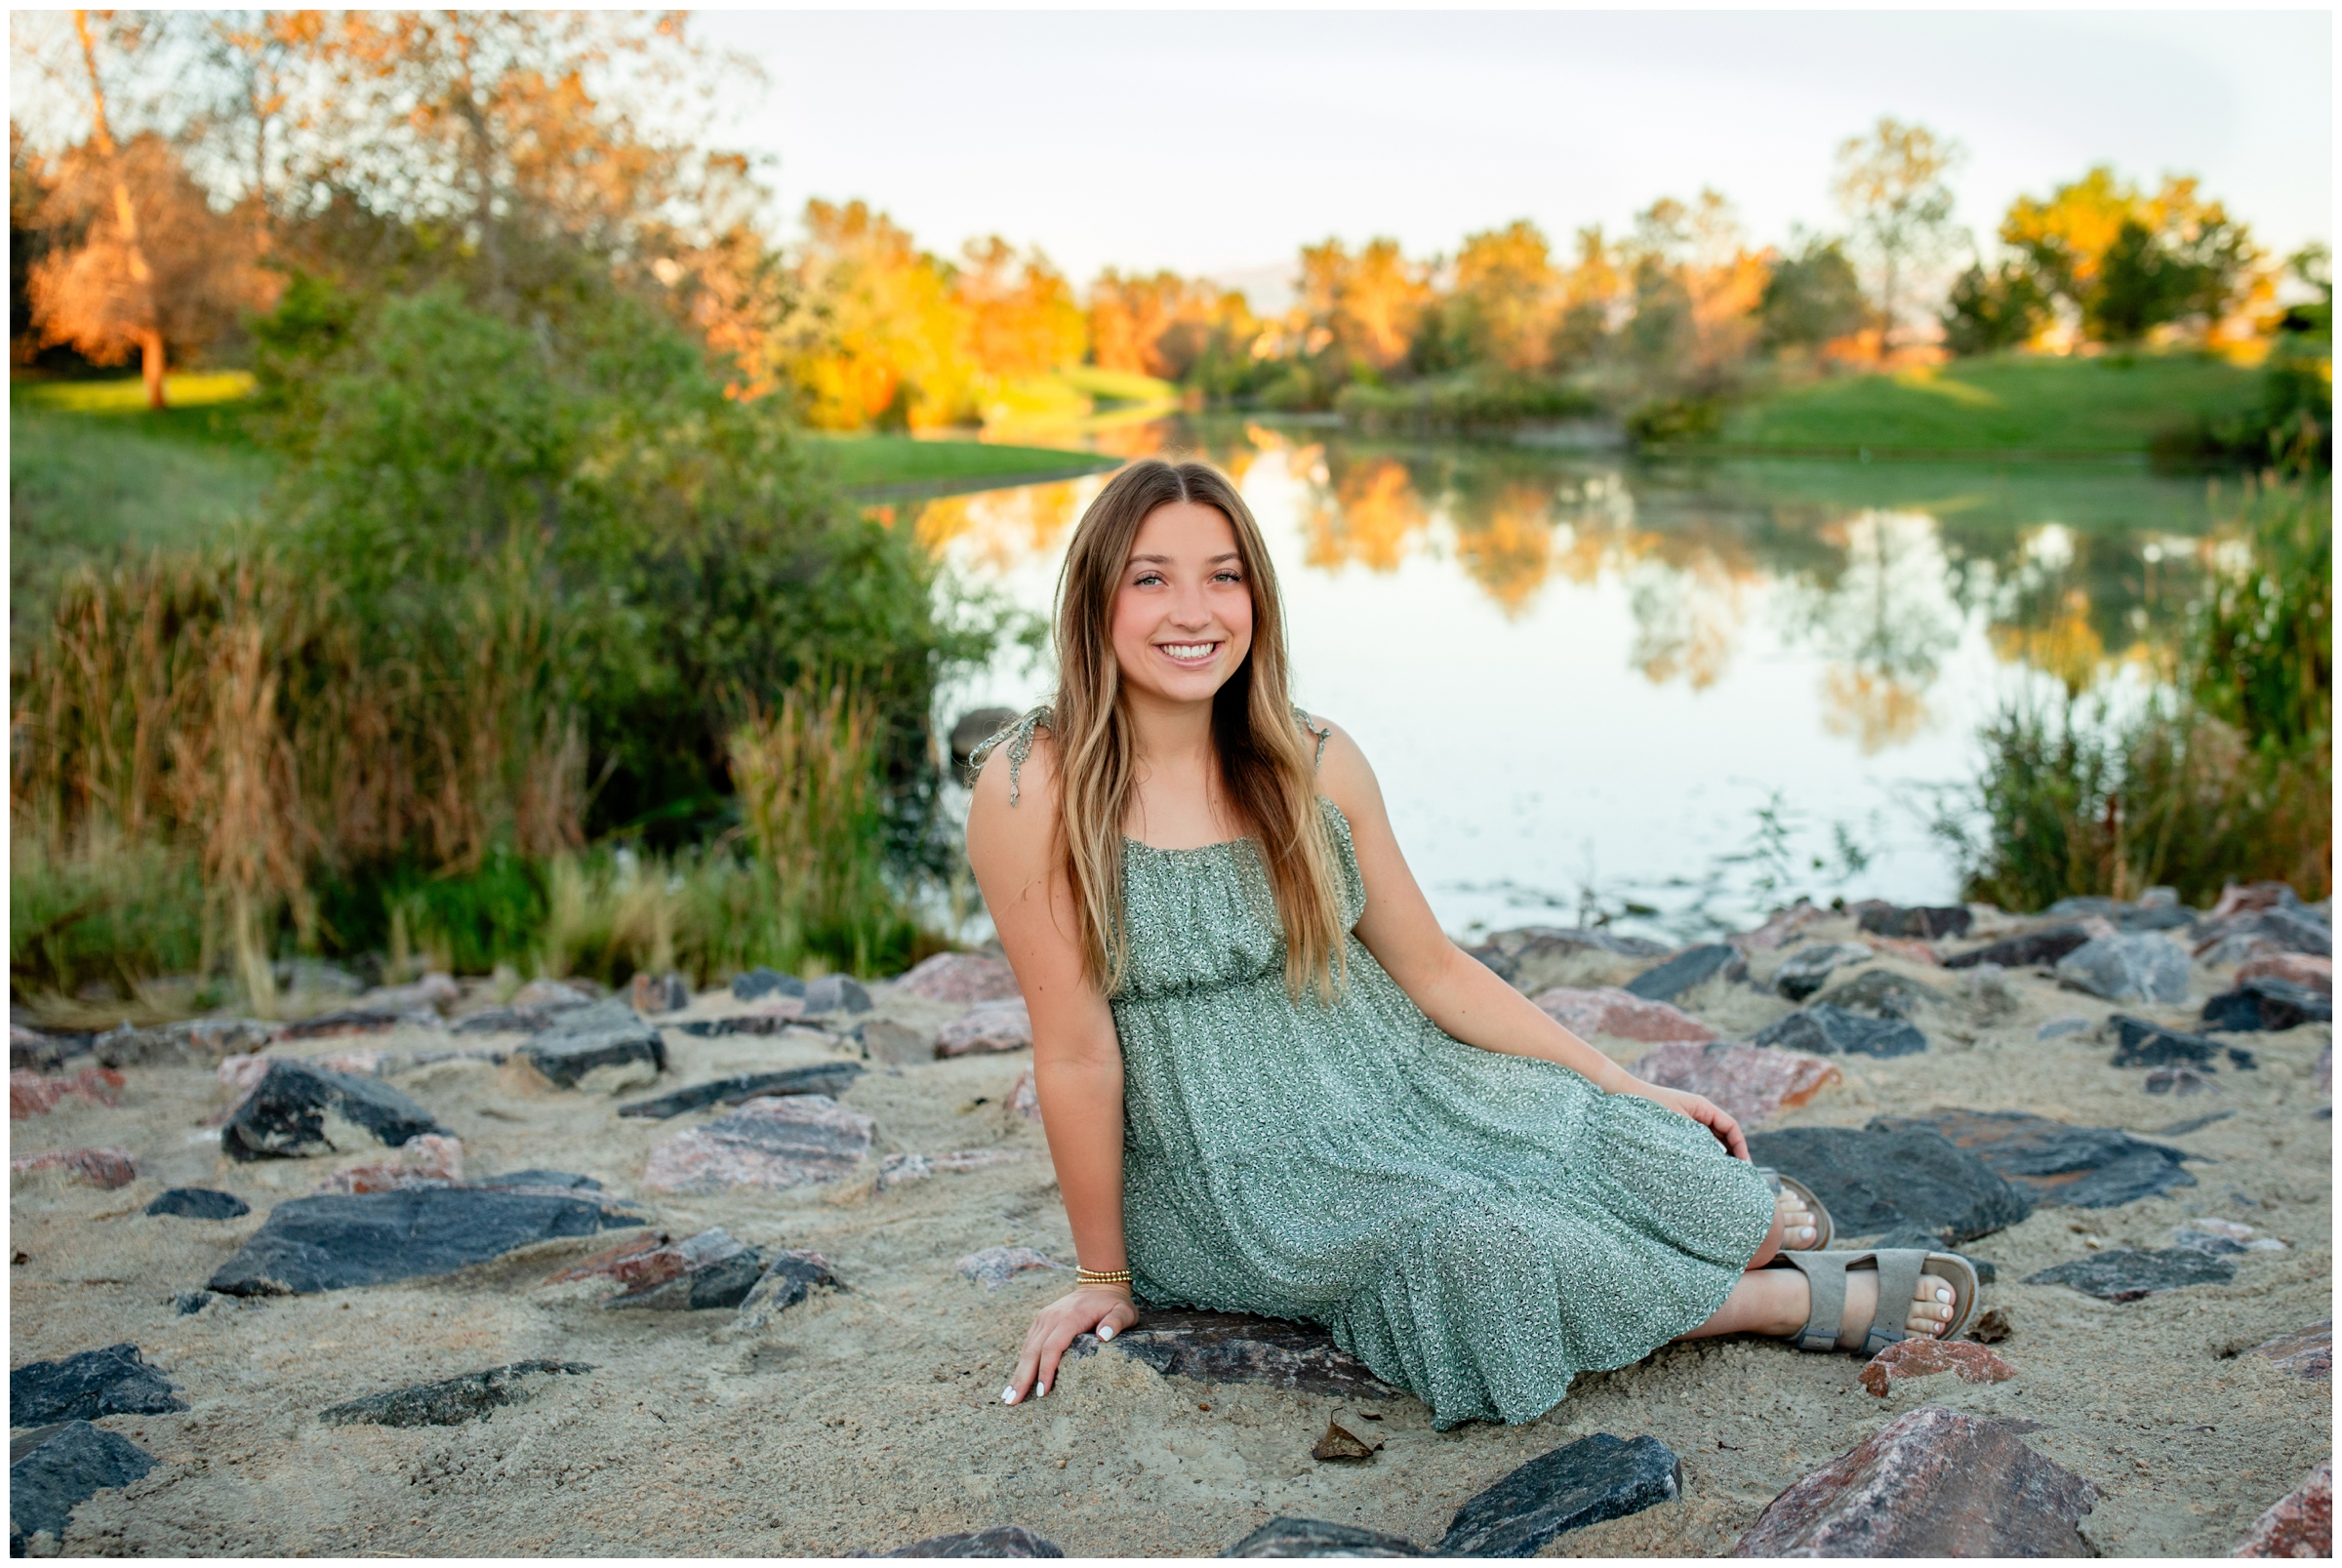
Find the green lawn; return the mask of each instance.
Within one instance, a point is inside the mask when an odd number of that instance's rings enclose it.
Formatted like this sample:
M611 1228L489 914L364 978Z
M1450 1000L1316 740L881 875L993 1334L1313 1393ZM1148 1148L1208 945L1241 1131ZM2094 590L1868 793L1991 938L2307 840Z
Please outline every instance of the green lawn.
M1121 460L1079 451L967 441L937 441L887 435L814 436L811 442L835 482L850 493L866 497L964 492L1049 477L1069 477L1116 466Z
M1954 362L1938 369L1834 379L1762 396L1733 411L1720 434L1723 444L1746 450L1824 454L1971 453L2105 454L2143 453L2158 430L2245 411L2260 398L2260 373L2205 354L2143 354L2090 359L2004 355Z

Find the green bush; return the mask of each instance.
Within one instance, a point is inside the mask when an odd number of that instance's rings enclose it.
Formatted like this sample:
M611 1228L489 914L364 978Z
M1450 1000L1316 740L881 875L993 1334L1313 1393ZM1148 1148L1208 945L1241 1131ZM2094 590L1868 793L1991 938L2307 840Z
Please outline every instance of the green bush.
M1481 370L1387 386L1357 381L1342 388L1333 405L1351 423L1367 433L1455 431L1504 427L1531 421L1589 417L1600 411L1598 401L1585 390L1553 379Z
M205 895L193 859L154 844L96 837L70 848L56 847L35 836L18 836L11 845L11 989L21 995L74 996L95 984L126 995L150 977L200 972L209 967L205 936Z
M1629 436L1637 446L1681 444L1714 440L1721 431L1724 414L1723 404L1714 399L1673 398L1646 403L1630 414L1626 422Z

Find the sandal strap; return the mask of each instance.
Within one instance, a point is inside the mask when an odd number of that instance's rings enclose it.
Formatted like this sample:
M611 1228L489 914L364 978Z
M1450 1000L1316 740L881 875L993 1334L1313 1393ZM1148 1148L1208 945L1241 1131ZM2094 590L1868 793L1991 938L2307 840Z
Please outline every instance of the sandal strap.
M1824 1352L1836 1349L1844 1314L1846 1290L1844 1274L1847 1263L1868 1254L1783 1252L1779 1256L1807 1277L1810 1303L1808 1317L1794 1342L1800 1350Z
M1877 1260L1879 1286L1877 1306L1865 1340L1865 1353L1874 1356L1890 1345L1909 1337L1906 1326L1929 1252L1925 1249L1892 1248L1877 1250L1870 1255Z

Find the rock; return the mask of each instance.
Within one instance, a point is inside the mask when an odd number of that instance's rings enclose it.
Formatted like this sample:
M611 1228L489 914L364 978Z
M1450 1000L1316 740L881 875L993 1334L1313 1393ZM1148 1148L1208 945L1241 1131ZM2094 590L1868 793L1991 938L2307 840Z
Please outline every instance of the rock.
M244 1200L228 1192L198 1187L175 1187L166 1190L150 1202L142 1212L149 1216L169 1216L219 1221L238 1218L250 1212L250 1207Z
M2005 1307L1995 1306L1982 1312L1967 1333L1967 1340L1987 1345L1999 1343L2008 1339L2014 1330L2010 1314Z
M2331 959L2287 951L2254 958L2245 962L2239 968L2236 978L2240 985L2252 980L2267 978L2284 981L2330 997L2332 990L2332 964Z
M2241 982L2236 988L2209 999L2202 1012L2205 1028L2234 1031L2285 1030L2309 1022L2331 1023L2331 995L2268 975Z
M557 1012L587 1006L602 998L599 986L590 982L540 979L522 985L511 997L509 1004L517 1008Z
M1889 937L1932 941L1943 938L1964 936L1971 926L1973 915L1964 905L1901 907L1892 905L1874 905L1861 910L1858 920L1860 930Z
M901 1152L887 1155L882 1160L874 1182L874 1190L880 1192L928 1179L940 1173L959 1174L995 1165L1026 1162L1031 1156L1022 1150L973 1149L935 1154Z
M1909 1338L1889 1346L1866 1365L1858 1380L1871 1394L1884 1399L1892 1385L1952 1371L1968 1384L1989 1384L2008 1381L2016 1376L2016 1369L1998 1354L1978 1343Z
M1557 986L1602 985L1627 978L1669 949L1657 942L1587 928L1523 927L1495 934L1469 953L1526 995Z
M2047 918L2100 917L2120 932L2144 932L2184 929L2195 924L2195 913L2179 905L2175 892L2167 889L2154 891L2170 895L2133 904L2102 896L2077 896L2058 900L2041 912Z
M691 1005L691 993L688 984L679 973L670 972L654 976L647 973L633 975L630 986L630 1001L633 1012L646 1016L674 1012Z
M2152 1251L2112 1248L2061 1264L2025 1277L2028 1284L2060 1284L2104 1300L2120 1303L2134 1301L2154 1292L2205 1284L2226 1284L2234 1279L2235 1266L2226 1261L2192 1249L2175 1247Z
M803 1027L820 1036L827 1033L798 1024L802 1014L802 1001L792 997L773 997L759 1003L757 1012L718 1019L689 1021L670 1025L689 1035L704 1038L736 1035L770 1036L787 1034L792 1027Z
M201 1289L179 1293L172 1302L178 1315L192 1315L199 1312L213 1301L219 1299L212 1291Z
M2282 881L2269 880L2245 884L2226 882L2218 899L2205 917L2209 919L2219 919L2245 912L2254 912L2273 907L2301 908L2302 901L2290 886Z
M1939 1406L1924 1406L1893 1419L1849 1452L1790 1486L1772 1501L1731 1553L1741 1557L1932 1557L2087 1556L2092 1552L2077 1526L2098 1498L2090 1482L2026 1447L2020 1434L2040 1428L2032 1422L1962 1415Z
M1761 1125L1785 1109L1801 1106L1842 1076L1838 1068L1825 1060L1792 1051L1717 1042L1702 1046L1686 1043L1664 1045L1638 1059L1630 1070L1644 1081L1702 1095L1733 1115L1746 1129Z
M2149 1071L2144 1082L2145 1091L2152 1095L2172 1094L2184 1097L2204 1093L2218 1093L2218 1084L2193 1066L2175 1065L2154 1068Z
M12 1022L11 1036L11 1069L56 1073L69 1059L91 1052L96 1038L95 1034L59 1030L43 1032Z
M2331 1458L2321 1462L2295 1490L2277 1502L2253 1523L2231 1556L2261 1558L2331 1558L2332 1551Z
M125 1437L81 1420L41 1427L12 1439L9 1495L12 1555L25 1556L31 1537L45 1533L61 1541L75 1508L101 1490L120 1487L144 1476L155 1465L151 1456Z
M2236 1112L2232 1108L2203 1115L2190 1117L2155 1130L2158 1137L2174 1137L2183 1136L2234 1116Z
M592 1255L546 1277L546 1284L570 1283L603 1277L627 1286L656 1284L674 1277L689 1267L689 1262L671 1234L663 1228L647 1229L611 1248ZM726 1231L702 1232L702 1236L721 1236L725 1242L731 1241Z
M87 1147L50 1151L10 1158L11 1174L29 1176L56 1170L74 1180L107 1190L119 1188L137 1179L136 1158L127 1150L116 1148Z
M869 1011L872 1005L867 990L851 977L840 975L823 976L807 984L803 996L805 1017L817 1017L835 1012L859 1013Z
M1400 1397L1400 1391L1382 1382L1361 1362L1335 1347L1330 1333L1319 1327L1251 1314L1184 1309L1151 1310L1136 1325L1108 1342L1114 1349L1150 1365L1165 1376L1183 1376L1209 1382L1246 1382L1304 1392L1375 1400ZM1073 1357L1092 1353L1101 1347L1094 1335L1077 1336L1065 1353Z
M956 1532L924 1539L884 1554L888 1557L944 1558L1063 1558L1064 1552L1056 1544L1022 1526L993 1526L978 1532Z
M1618 987L1587 988L1555 987L1531 998L1542 1011L1581 1037L1599 1034L1649 1042L1708 1042L1716 1039L1715 1031L1668 1003L1649 1000Z
M2032 1211L2032 1199L1974 1154L1956 1146L1933 1129L1908 1125L1882 1130L1876 1122L1871 1129L1798 1127L1748 1135L1754 1160L1806 1183L1830 1209L1838 1232L1849 1239L1911 1227L1955 1246L2020 1222Z
M2090 1026L2089 1019L2075 1015L2068 1015L2042 1023L2036 1030L2036 1039L2040 1040L2059 1038L2086 1031Z
M1374 1453L1382 1444L1380 1440L1369 1443L1333 1420L1329 1420L1326 1430L1311 1450L1312 1459L1321 1462L1370 1461Z
M1834 969L1843 966L1870 961L1874 955L1869 947L1851 944L1823 944L1799 949L1782 962L1775 972L1772 985L1777 993L1793 1001L1801 1001L1821 988Z
M1355 1526L1278 1515L1221 1553L1222 1558L1408 1557L1426 1555L1422 1548L1403 1539Z
M2281 1370L2309 1381L2331 1381L2331 1321L2329 1317L2301 1330L2267 1341L2242 1353L2263 1357Z
M785 1249L770 1256L763 1272L738 1306L737 1328L749 1333L763 1329L778 1313L808 1299L814 1288L844 1289L827 1259L819 1252L803 1249Z
M460 1425L476 1419L491 1418L496 1408L526 1402L535 1392L535 1379L559 1375L583 1376L597 1369L590 1363L538 1359L517 1362L451 1379L370 1395L329 1407L319 1413L319 1421L328 1426L370 1425L396 1427Z
M933 1061L937 1056L938 1031L892 1019L873 1019L863 1024L854 1030L862 1045L865 1057L891 1065L911 1065Z
M710 1192L741 1188L780 1189L834 1182L850 1176L868 1151L874 1122L867 1115L840 1106L828 1095L751 1098L725 1116L668 1139L653 1148L644 1180L645 1189L664 1192Z
M970 710L957 720L949 733L949 744L953 766L964 769L970 764L974 753L984 743L1016 723L1020 715L1015 709L988 706Z
M91 1045L101 1065L116 1068L137 1065L209 1065L228 1055L258 1050L275 1037L275 1025L251 1020L205 1019L180 1022L152 1028L137 1028L127 1025L96 1036Z
M523 1045L519 1054L556 1087L573 1088L593 1068L640 1062L649 1064L655 1072L666 1069L666 1050L659 1028L640 1020L626 1003L615 999L566 1011Z
M468 1185L485 1189L547 1192L599 1192L603 1184L585 1175L542 1169L533 1168L499 1176L480 1179Z
M944 1026L934 1044L934 1055L946 1058L1030 1048L1032 1041L1031 1025L1026 1003L1020 999L983 1003Z
M687 1271L676 1277L642 1285L600 1303L602 1309L693 1310L737 1309L763 1276L768 1260L762 1248L742 1245L719 1228L686 1240L678 1250L690 1254L696 1245L699 1249Z
M301 997L336 997L344 999L358 996L367 989L365 982L345 968L312 957L295 957L272 964L272 979L278 991Z
M46 1113L67 1095L77 1096L93 1103L109 1106L118 1105L125 1080L119 1071L95 1066L85 1067L70 1076L46 1076L35 1072L11 1069L10 1078L12 1121Z
M1681 1495L1681 1470L1677 1456L1657 1438L1645 1434L1627 1442L1604 1432L1575 1441L1523 1465L1459 1508L1435 1551L1443 1556L1528 1557L1565 1532L1639 1511Z
M2180 1163L2190 1157L2182 1150L2141 1140L2116 1129L2078 1127L2029 1113L1945 1109L1915 1118L1877 1117L1868 1124L1874 1130L1925 1129L1939 1134L2027 1194L2036 1205L2092 1208L2112 1207L2197 1184Z
M427 1133L409 1140L400 1149L400 1161L365 1164L337 1171L311 1190L317 1193L360 1193L397 1190L413 1187L449 1186L463 1181L463 1147L459 1139Z
M989 1292L999 1289L1017 1274L1037 1269L1062 1269L1064 1266L1057 1264L1032 1248L995 1246L986 1248L958 1260L953 1266L963 1277L980 1284Z
M782 996L802 1000L806 991L805 983L794 976L767 968L760 967L735 977L730 985L732 994L742 1001L753 1001L763 998Z
M1937 988L1881 967L1867 969L1844 984L1827 988L1821 996L1821 1003L1886 1019L1911 1021L1924 1008L1949 1006L1950 998Z
M1728 942L1743 952L1773 950L1785 945L1808 925L1831 917L1832 911L1815 907L1808 899L1800 898L1793 905L1773 911L1759 927L1753 931L1726 938Z
M329 1113L386 1146L397 1147L419 1134L446 1133L429 1112L398 1090L379 1080L317 1068L289 1059L270 1059L262 1078L226 1125L221 1143L230 1158L246 1161L349 1151L330 1138L325 1119ZM351 1134L341 1134L343 1144L351 1143Z
M209 1289L236 1296L304 1294L445 1273L539 1242L645 1224L644 1219L584 1194L511 1189L486 1184L365 1194L311 1196L279 1203L258 1232L211 1278Z
M1728 981L1745 977L1747 965L1736 947L1721 943L1691 946L1629 981L1624 988L1641 998L1670 1003L1693 987L1719 976Z
M158 1370L144 1363L136 1345L124 1342L101 1349L79 1352L57 1361L32 1363L13 1369L9 1376L12 1427L20 1428L117 1415L184 1412L190 1406L174 1396L174 1387Z
M2289 1250L2284 1242L2277 1238L2257 1236L2253 1226L2222 1218L2196 1218L2174 1228L2174 1245L2217 1256L2227 1256L2262 1252L2281 1252Z
M2091 941L2058 960L2055 967L2060 983L2115 1002L2177 1003L2187 999L2190 970L2187 954L2167 940L2152 935L2120 935Z
M281 1025L272 1030L271 1039L277 1041L318 1039L385 1032L402 1025L434 1029L441 1026L440 1015L428 1008L399 1011L382 1011L366 1008L352 1008L320 1015Z
M2211 915L2198 925L2194 933L2196 957L2206 963L2240 962L2288 951L2331 960L2332 946L2331 924L2300 906L2274 905L2259 910Z
M627 1061L606 1063L590 1067L580 1076L571 1087L583 1095L614 1098L652 1084L657 1080L660 1068L655 1062L638 1057Z
M431 971L410 985L373 987L357 995L351 1007L354 1012L394 1017L419 1013L443 1014L462 999L462 991L450 975Z
M897 989L934 1002L964 1005L1020 998L1021 992L1012 968L1004 959L975 952L941 952L928 957L896 981Z
M620 1106L619 1116L663 1119L715 1105L737 1106L752 1098L817 1094L832 1098L846 1091L865 1070L858 1063L838 1061L769 1072L738 1075L682 1088L662 1096Z
M2092 940L2090 933L2080 925L2063 925L1997 941L1987 945L1943 959L1945 969L1968 968L1987 963L2005 968L2021 968L2054 964Z
M1751 1038L1756 1047L1829 1055L1862 1055L1886 1058L1921 1053L1929 1047L1926 1035L1914 1025L1897 1018L1874 1019L1847 1010L1830 1002L1815 1002L1779 1020Z
M513 1006L491 1006L461 1017L451 1024L452 1031L458 1033L516 1033L535 1034L547 1028L566 1008L532 1008Z
M1037 1092L1037 1082L1033 1067L1028 1065L1021 1072L1006 1098L1005 1108L1010 1117L1038 1124L1042 1117Z
M2242 1070L2254 1070L2258 1065L2252 1053L2206 1037L2120 1013L2108 1019L2118 1037L2118 1050L2109 1065L2119 1067L2189 1065L2207 1072L2215 1070L2215 1060L2225 1053L2231 1064Z

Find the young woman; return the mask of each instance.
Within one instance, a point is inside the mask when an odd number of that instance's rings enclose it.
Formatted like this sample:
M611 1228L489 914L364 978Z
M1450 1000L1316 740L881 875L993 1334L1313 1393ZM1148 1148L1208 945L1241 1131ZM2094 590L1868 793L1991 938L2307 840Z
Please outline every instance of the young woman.
M1735 1120L1704 1098L1639 1081L1555 1022L1444 937L1399 851L1369 763L1348 734L1290 705L1280 597L1257 525L1229 480L1208 465L1146 460L1118 472L1081 518L1063 572L1055 632L1059 694L981 751L967 845L980 886L1031 1013L1039 1105L1080 1265L1077 1288L1038 1313L1003 1399L1046 1393L1067 1345L1084 1331L1108 1338L1138 1321L1136 1299L1318 1321L1379 1376L1426 1400L1441 1428L1469 1419L1532 1420L1559 1401L1576 1372L1625 1366L1675 1338L1740 1332L1794 1336L1805 1348L1860 1347L1964 1327L1976 1305L1974 1270L1948 1254L1826 1252L1828 1218L1806 1189L1753 1169Z

